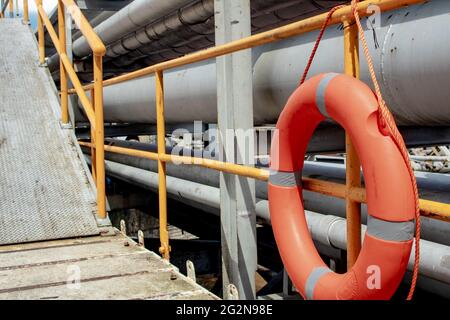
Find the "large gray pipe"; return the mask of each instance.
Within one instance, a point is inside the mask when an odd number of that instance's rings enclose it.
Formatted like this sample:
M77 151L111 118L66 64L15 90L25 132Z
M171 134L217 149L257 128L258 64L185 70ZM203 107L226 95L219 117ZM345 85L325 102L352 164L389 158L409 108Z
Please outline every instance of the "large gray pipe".
M380 29L366 31L366 36L384 97L400 125L450 125L450 109L447 104L450 99L450 61L448 57L450 50L450 17L450 1L433 1L382 14ZM296 87L317 36L317 32L253 49L254 65L254 124L275 123L289 96ZM216 78L216 67L214 60L166 72L165 80L166 96L166 122L171 123L189 122L195 120L202 120L209 123L216 123L217 117ZM153 76L149 76L104 88L105 120L113 122L142 123L155 123L155 85ZM341 26L330 26L321 44L310 72L311 76L323 72L343 72L343 40ZM370 84L365 58L361 57L362 80Z
M166 34L175 31L181 27L186 26L190 26L200 34L210 32L214 32L213 23L210 30L200 28L196 30L196 25L207 20L209 18L214 15L214 0L202 0L191 6L181 9L158 21L138 30L134 33L127 35L119 42L111 44L107 49L106 56L114 58L128 53L133 50L140 48L140 56L142 56L142 52L149 54L154 54L156 50L167 49L167 45L158 41ZM147 46L152 43L156 43L156 46ZM183 32L179 36L184 37Z
M211 213L218 215L220 206L220 189L168 176L167 179L167 188L168 196L176 200L191 204L196 203L198 208ZM323 244L344 250L346 250L346 219L334 216L324 215L307 211L306 216L308 225L313 239ZM420 246L422 251L419 268L421 276L439 281L450 285L450 247L421 239ZM152 172L109 161L106 161L106 169L109 175L136 185L158 191L158 175ZM269 221L270 217L267 200L258 200L256 207L257 215L261 218ZM413 249L407 269L412 270L414 263L414 258ZM366 230L365 226L362 227L362 235L364 235Z
M120 10L110 18L103 22L94 29L95 31L106 45L108 45L118 40L124 35L134 31L139 28L163 16L168 14L177 9L192 2L194 0L135 0L128 5ZM73 47L74 54L79 57L83 57L91 53L91 50L85 38L81 37L74 42Z
M450 190L450 175L430 173L416 172L416 179L422 196L426 197L426 199L450 203L450 196L447 190ZM179 166L171 164L167 164L167 173L172 177L195 182L199 184L217 188L219 187L219 172L212 170L196 166L190 166L188 171L185 166ZM305 190L303 192L305 208L306 209L324 214L336 215L342 217L346 217L346 204L344 200ZM344 165L306 161L304 166L303 175L306 176L343 183L345 180L345 169ZM450 223L448 223L426 217L421 217L422 232L422 238L428 240L450 246ZM111 161L150 171L156 173L158 169L156 161L150 161L146 159L111 153L107 153L105 158ZM114 140L114 145L118 146L156 152L156 147L153 145L127 141L120 141L113 139L107 141L110 145ZM266 182L257 180L256 183L256 196L261 199L267 199L267 186ZM365 224L367 215L367 207L364 203L362 206L362 220ZM186 152L176 154L191 156L193 151L186 149L182 149ZM85 147L84 152L90 152ZM166 151L171 154L171 148Z

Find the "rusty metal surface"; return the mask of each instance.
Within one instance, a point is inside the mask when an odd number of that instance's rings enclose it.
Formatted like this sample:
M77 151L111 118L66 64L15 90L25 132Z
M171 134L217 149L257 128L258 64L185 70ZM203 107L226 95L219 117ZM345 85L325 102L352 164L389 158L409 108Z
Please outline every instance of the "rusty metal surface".
M0 299L158 299L194 299L209 300L218 298L185 276L178 272L178 269L154 253L147 250L116 230L115 236L109 237L96 236L70 240L58 240L35 243L4 246L0 247Z
M95 214L97 209L95 196L72 140L73 132L69 129L62 129L59 122L59 102L44 68L38 66L36 42L28 25L23 25L19 19L1 19L0 24L0 244L8 244L99 234Z

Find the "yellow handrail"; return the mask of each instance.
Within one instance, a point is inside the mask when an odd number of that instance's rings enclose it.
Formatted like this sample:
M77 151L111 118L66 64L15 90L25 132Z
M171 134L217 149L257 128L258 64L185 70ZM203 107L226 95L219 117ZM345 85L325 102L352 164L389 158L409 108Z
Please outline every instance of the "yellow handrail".
M81 103L91 124L91 125L95 126L95 115L90 101L82 87L82 85L68 57L66 53L61 53L61 51L59 43L60 41L57 34L42 5L38 5L38 12L42 18L43 22L53 43L59 45L55 45L56 50L60 56L60 59L63 64L66 71L67 72L76 92L78 95Z
M157 161L176 164L194 165L223 172L251 178L263 181L268 181L270 174L269 170L265 169L250 167L238 164L228 163L210 159L175 155L164 154L109 145L105 145L105 151L125 155ZM342 199L349 198L359 203L367 203L365 187L355 187L348 189L345 184L338 183L309 178L303 178L302 184L303 189ZM433 218L450 221L450 204L446 204L428 200L420 199L420 208L424 216L429 216ZM92 143L79 141L80 146L92 148Z
M25 24L29 24L29 15L28 0L23 0L23 21Z
M319 29L325 21L327 13L319 15L296 22L245 38L227 43L223 45L216 46L177 58L163 62L135 71L103 81L104 87L142 77L160 71L165 71L174 68L217 57L262 45L275 42ZM413 4L427 2L424 0L371 0L358 3L358 10L362 18L369 15L367 10L370 5L375 5L379 7L381 11L386 11ZM345 6L334 13L330 21L330 25L342 23L345 20L352 19L351 6ZM88 90L92 88L92 85L86 85L83 89Z
M4 18L6 16L4 16L7 6L8 8L11 4L8 2L13 0L6 0L5 4L4 2L1 8L0 6L0 18Z
M361 249L361 203L352 199L347 196L346 201L347 244L347 269L350 270L356 262ZM346 19L343 24L344 30L344 69L346 74L359 79L360 75L359 50L359 35L357 25ZM361 163L355 147L349 135L346 131L345 137L346 145L346 186L348 194L355 188L361 188L361 174L360 169Z
M90 147L92 154L92 172L97 185L97 193L100 217L106 217L105 202L105 182L104 151L113 152L158 161L160 218L160 251L164 258L169 259L170 250L167 223L166 163L178 163L199 166L223 172L267 181L269 177L269 170L250 167L209 159L170 155L165 153L164 98L164 71L174 68L274 42L319 29L327 17L326 13L239 40L193 53L182 57L160 63L104 81L102 77L102 56L106 53L106 48L73 0L58 0L59 9L58 14L59 30L60 38L56 33L42 6L42 0L35 0L38 6L39 61L43 64L45 56L43 26L47 27L50 36L60 56L61 64L61 93L62 109L66 108L65 103L68 93L78 95L91 125L91 142L79 142L83 146ZM138 78L150 74L156 74L156 103L158 146L158 153L143 151L113 146L104 145L103 120L103 87ZM61 22L65 22L61 11L65 6L86 39L93 52L94 70L94 82L83 87L64 49L65 31ZM303 189L345 199L350 203L366 203L366 190L353 181L347 185L307 178L303 178ZM358 8L361 18L369 14L367 10L370 5L377 5L382 12L413 4L427 2L423 0L371 0L359 2ZM420 206L423 215L443 220L450 221L450 205L421 199ZM358 67L357 54L350 51L357 47L357 43L350 43L355 33L346 28L345 44L347 72L355 76ZM331 18L330 24L344 23L348 26L353 20L351 6L345 6L336 11ZM351 217L353 235L357 230L357 209ZM65 84L67 80L64 76L66 74L72 81L74 88L66 91ZM357 167L357 158L353 157L349 163ZM349 174L357 180L354 167ZM86 94L86 90L90 90L91 101ZM359 250L355 246L354 254ZM347 150L351 150L351 143Z
M86 39L91 49L95 55L104 56L106 52L106 48L102 41L96 33L77 5L73 0L59 0L64 3L74 22L81 32Z
M216 170L259 179L267 180L269 172L265 170L247 167L206 159L166 155L164 141L165 134L164 125L164 105L163 72L169 69L221 56L257 46L274 42L318 29L322 26L327 18L327 12L326 13L239 40L193 53L182 57L160 63L104 81L102 86L108 86L152 74L156 75L158 146L158 154L153 154L133 151L129 154L137 156L145 154L150 159L158 161L160 213L160 250L164 257L168 260L170 248L168 236L166 232L167 224L167 216L166 201L167 194L165 182L166 176L165 163L172 161L201 166ZM304 185L305 189L346 199L348 206L352 207L350 211L349 221L351 241L354 244L360 239L354 235L359 231L360 223L358 211L359 203L365 203L365 190L356 183L357 176L355 167L346 174L353 178L352 182L345 185L311 179L304 179ZM369 15L367 8L371 5L377 5L382 12L413 4L422 3L426 0L372 0L360 2L357 7L361 17ZM422 214L450 220L450 205L446 204L420 200ZM347 68L354 75L358 67L355 52L346 52L357 45L350 42L351 38L355 33L346 31L347 36L345 40ZM346 6L335 11L328 24L348 23L353 21L351 6ZM115 151L126 154L131 151L121 148L106 146L105 151ZM360 248L356 245L352 245L352 261L354 261ZM356 154L349 159L353 167L357 166L358 160ZM91 84L83 87L84 91L91 89L95 86ZM348 143L347 151L351 151L352 144ZM68 92L73 93L74 89Z
M38 11L38 31L39 53L40 63L44 65L45 61L44 25L46 27L52 41L60 57L61 104L61 119L64 124L69 124L68 101L68 81L67 76L71 81L75 91L78 95L80 103L83 107L91 126L91 141L95 142L95 161L93 161L93 175L96 183L97 193L97 198L98 216L103 219L107 217L106 208L105 175L104 158L104 129L103 106L103 72L102 61L106 48L78 7L73 0L58 0L58 35L56 32L42 5L42 0L35 0ZM94 70L94 78L90 101L78 77L66 52L65 9L67 10L78 27L86 38L93 52Z

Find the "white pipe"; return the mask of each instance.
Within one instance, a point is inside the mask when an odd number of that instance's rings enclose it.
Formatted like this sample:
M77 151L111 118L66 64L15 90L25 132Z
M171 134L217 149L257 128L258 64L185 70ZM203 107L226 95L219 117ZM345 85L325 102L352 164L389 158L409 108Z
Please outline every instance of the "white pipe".
M402 125L448 125L450 121L450 108L447 107L450 100L450 62L448 58L450 50L450 20L447 15L450 10L450 1L433 1L382 14L380 29L365 31L369 46L383 94L398 123ZM317 36L315 32L253 49L254 65L253 69L254 85L254 124L275 123L289 96L297 86ZM165 72L166 104L166 123L190 122L194 120L201 120L208 123L217 123L216 74L215 60ZM143 123L155 123L155 106L154 77L148 76L143 78L104 88L105 120L112 122ZM310 72L310 76L325 72L343 72L343 40L341 26L330 26L320 46ZM361 79L367 83L371 83L365 59L361 57Z
M124 35L134 31L139 28L183 6L192 2L193 0L135 0L120 10L111 17L100 24L94 29L106 46L118 40ZM91 53L91 50L84 36L74 41L73 48L74 54L79 57L83 57Z

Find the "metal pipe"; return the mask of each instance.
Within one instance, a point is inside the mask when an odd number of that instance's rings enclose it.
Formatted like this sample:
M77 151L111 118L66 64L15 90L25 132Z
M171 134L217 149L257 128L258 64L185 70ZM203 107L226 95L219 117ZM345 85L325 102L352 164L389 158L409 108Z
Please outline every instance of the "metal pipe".
M411 160L420 161L450 161L450 157L448 156L421 156L411 155L410 158Z
M172 58L197 50L203 49L214 45L214 0L198 0L193 3L183 7L165 16L161 15L157 20L147 22L148 24L128 34L123 34L120 39L107 46L106 56L113 58L108 68L115 66L123 68L136 63L149 65ZM310 16L314 12L323 12L330 6L345 1L328 1L318 6L307 0L251 0L252 26L252 32L256 33L279 24L285 24L293 20L298 20L304 16ZM49 69L54 70L57 66L57 54L48 59ZM83 68L90 68L89 64L83 63ZM91 21L92 26L96 22L97 17Z
M42 67L45 63L45 43L44 26L42 17L39 11L40 8L42 8L42 0L35 0L38 11L37 17L38 23L38 35L39 55L39 61Z
M23 23L25 24L29 24L29 15L28 0L23 0Z
M72 65L71 61L65 53L60 52L60 42L57 34L42 5L42 0L36 0L38 12L38 21L43 22L40 27L38 22L40 60L44 61L41 65L45 64L45 53L44 34L43 27L45 25L56 49L60 56L60 59L73 85L75 91L78 95L80 103L91 125L95 127L96 125L95 115L91 104ZM98 62L94 56L94 77L99 78L98 69ZM96 86L98 91L98 85L102 85L102 83L94 82L92 89ZM101 104L103 108L103 94L101 97ZM103 78L103 74L100 75L101 81ZM69 0L62 0L65 1Z
M91 158L91 167L92 177L95 183L96 185L97 183L97 179L96 170L97 166L95 146L96 146L95 141L96 134L94 126L90 126L90 135L91 139L90 141L92 145L90 150ZM95 90L91 89L90 101L95 115Z
M450 100L450 93L445 89L449 83L446 75L450 73L450 63L446 54L450 49L450 33L446 32L448 28L448 20L444 13L450 11L450 1L433 1L420 5L407 7L381 16L381 28L365 31L376 67L378 79L383 79L381 84L386 100L399 125L447 125L450 121L450 113L446 103ZM297 85L299 76L304 67L317 33L311 33L298 37L253 49L254 109L254 120L256 125L275 122L286 101ZM216 69L214 61L210 61L165 72L166 96L166 123L178 123L199 120L210 123L217 123L216 104ZM147 108L155 102L155 94L153 89L148 87L154 83L154 76L146 76L141 79L137 79L105 88L105 120L112 122L143 123L155 123L156 119L154 111ZM343 72L343 56L342 31L336 26L330 26L322 42L311 70L311 74L334 71ZM183 57L183 63L191 62L210 55L203 52ZM365 61L361 61L361 79L370 84ZM131 78L130 74L104 82L109 85ZM152 69L171 67L176 64L173 62L160 64ZM145 76L147 71L141 71L133 75ZM220 50L227 53L234 44ZM398 88L394 95L393 88Z
M164 70L164 71L208 60L243 50L261 46L278 42L284 39L288 39L301 34L309 33L320 28L327 18L329 14L325 13L301 21L292 23L288 25L263 32L238 40L203 50L174 59L160 63L109 79L104 81L104 87L140 78L144 76L153 74L157 71ZM388 11L400 8L404 6L421 3L426 0L374 0L372 1L365 1L358 3L357 7L360 17L365 17L369 15L369 7L375 5L382 11ZM339 24L353 15L352 8L348 5L336 11L334 15L329 20L330 25ZM89 90L92 85L86 85L84 90ZM72 0L63 0L66 1L74 1Z
M106 180L105 170L104 131L103 101L103 73L102 56L94 53L94 84L95 126L95 146L96 160L95 164L96 166L95 170L96 178L97 199L98 215L100 219L107 219L106 205L106 201L105 178ZM64 54L59 56L64 57Z
M166 163L162 158L165 154L165 130L164 107L164 80L162 71L158 71L156 74L156 103L157 125L158 164L158 185L159 207L160 238L161 245L159 251L166 260L170 260L170 252L169 237L167 221L167 201L166 178Z
M220 189L208 186L189 181L167 176L167 191L169 196L176 200L184 202L189 201L196 202L198 207L211 213L218 215L218 211L220 202ZM322 215L314 212L306 211L305 213L310 231L313 239L327 245L344 250L345 250L347 245L346 236L346 219L330 215ZM420 245L424 253L421 257L420 264L420 275L449 284L450 284L450 265L447 260L450 255L450 247L421 239ZM158 175L155 173L109 161L105 161L108 174L117 178L142 187L149 188L154 191L158 191ZM267 200L258 200L256 207L257 216L266 220L270 218ZM413 253L409 260L408 269L412 270L414 259ZM364 225L362 229L362 235L367 230Z
M94 30L106 45L110 44L118 40L124 35L130 33L143 26L147 23L155 20L185 5L189 4L193 0L167 0L163 1L157 0L135 0L120 10L108 19L99 24ZM74 54L79 57L83 57L90 54L90 49L87 41L85 37L81 37L74 42L73 47Z
M68 96L68 83L67 72L62 61L60 61L60 91L61 113L61 120L63 124L69 124ZM59 52L62 54L66 54L66 46L65 11L66 10L62 0L58 0L58 29L59 43L54 45L59 45Z
M218 171L230 173L245 177L253 178L264 181L268 181L270 174L269 170L241 165L220 161L196 157L187 157L172 155L160 155L150 152L138 151L131 149L123 148L112 146L106 146L105 149L109 152L114 152L134 156L139 156L151 160L155 159L173 163L184 164L192 164L206 168L211 168ZM352 188L347 190L345 185L338 183L303 177L302 181L303 189L321 193L327 195L343 199L348 197L354 201L365 204L367 200L365 188ZM423 199L419 199L419 206L422 215L439 218L445 220L450 219L450 204L436 202ZM91 144L86 142L79 142L80 146L91 147Z
M150 161L148 156L153 154L145 151L151 151L155 152L155 146L153 145L127 141L109 140L107 144L124 147L124 151L128 148L134 148L135 156L130 156L109 152L105 155L108 160L155 172L158 170L156 161ZM448 191L450 187L450 177L447 175L416 172L416 177L419 187L426 196L436 201L450 202L450 198ZM180 166L169 163L167 165L167 174L173 177L192 181L214 187L219 187L219 173L213 170L196 166L190 166L187 171L185 166ZM308 210L345 217L346 212L345 203L342 199L331 197L321 194L304 190L303 194L304 198L305 206ZM323 180L329 180L337 182L341 182L345 180L345 165L306 161L303 172L304 176L319 178ZM423 216L421 218L423 231L421 236L425 239L447 245L450 245L450 224L441 222L442 221ZM267 199L267 182L256 180L256 196L261 199ZM363 203L362 210L362 222L365 223L367 215L367 207ZM193 155L193 151L189 149L183 149L185 155ZM173 149L167 148L166 153L171 154ZM157 160L156 154L150 160ZM107 151L112 146L106 145ZM84 152L89 151L84 148Z
M7 7L8 7L9 3L10 0L1 0L0 14L0 18L4 18L4 14Z
M89 52L92 51L95 55L104 56L106 51L106 47L93 29L77 5L73 0L62 0L73 18L73 21L78 28L81 32L86 40L87 46L89 48ZM95 71L95 65L94 67L94 73Z
M164 35L178 31L181 32L180 27L191 27L192 33L197 28L197 24L210 20L214 14L214 0L203 0L174 12L169 15L154 21L147 21L151 23L133 33L129 34L118 41L110 45L107 49L107 57L118 57L139 48L140 56L146 52L156 53L154 49L163 49L164 43L159 43L158 40L163 39ZM214 33L214 25L209 22L210 32ZM130 65L134 60L126 59L119 60L124 60ZM183 33L183 38L186 38Z
M347 240L347 269L350 270L356 262L361 249L361 204L346 196ZM359 42L358 29L355 23L349 20L345 20L343 25L344 27L344 68L346 74L359 79L360 75L359 52ZM346 133L346 187L348 195L353 188L361 188L361 164L357 153L348 133Z

